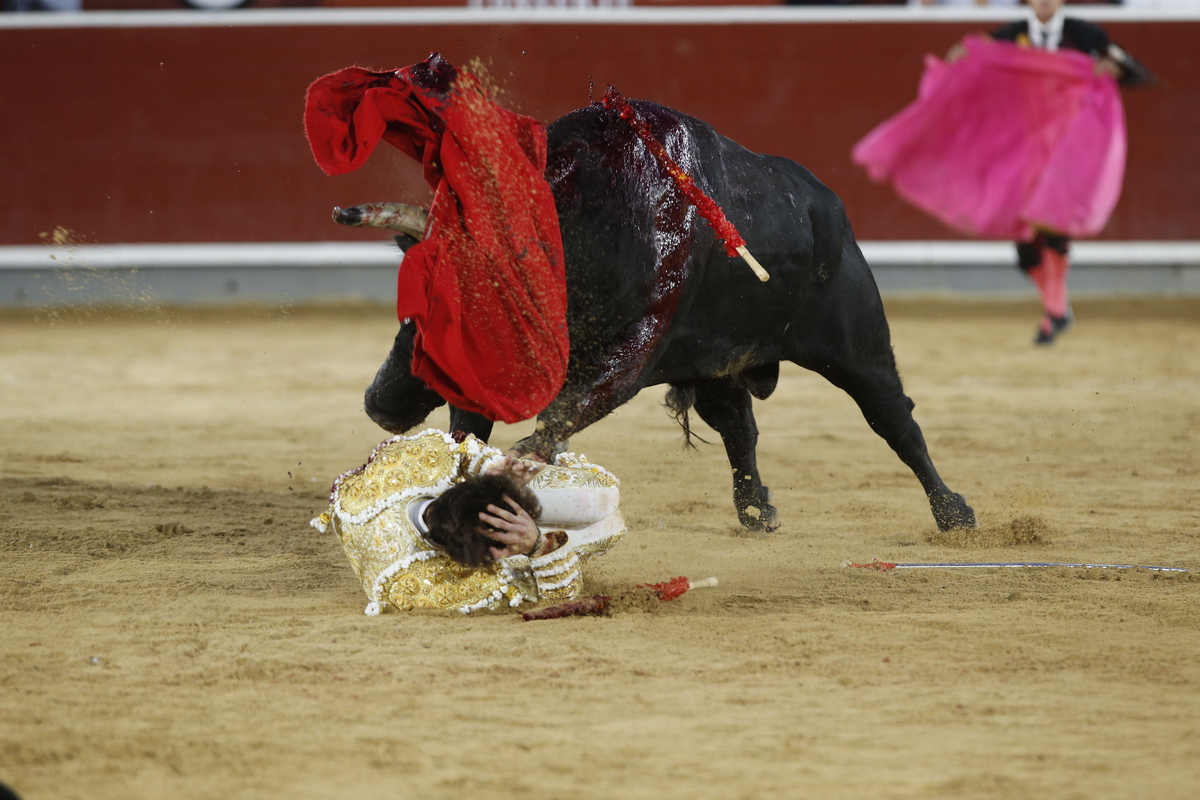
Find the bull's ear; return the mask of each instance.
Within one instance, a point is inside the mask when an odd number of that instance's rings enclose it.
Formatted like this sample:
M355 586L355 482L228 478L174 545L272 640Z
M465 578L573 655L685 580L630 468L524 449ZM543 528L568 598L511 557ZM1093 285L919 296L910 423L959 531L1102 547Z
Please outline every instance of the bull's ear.
M410 235L406 234L399 234L394 237L396 243L402 252L407 252L408 249L414 245L420 243L417 239Z

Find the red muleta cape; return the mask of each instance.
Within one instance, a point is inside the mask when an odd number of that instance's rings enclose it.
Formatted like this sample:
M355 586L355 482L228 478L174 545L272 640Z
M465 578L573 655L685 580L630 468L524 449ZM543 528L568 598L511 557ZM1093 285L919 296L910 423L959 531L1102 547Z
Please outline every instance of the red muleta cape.
M400 319L413 318L417 327L412 372L452 405L510 424L537 415L562 387L569 357L563 248L553 196L544 176L547 150L545 131L538 122L499 107L473 75L455 68L436 53L423 62L388 73L349 67L316 80L307 90L305 120L307 136L317 163L331 176L360 168L381 138L422 163L425 178L434 190L425 240L406 251L398 276L397 309Z

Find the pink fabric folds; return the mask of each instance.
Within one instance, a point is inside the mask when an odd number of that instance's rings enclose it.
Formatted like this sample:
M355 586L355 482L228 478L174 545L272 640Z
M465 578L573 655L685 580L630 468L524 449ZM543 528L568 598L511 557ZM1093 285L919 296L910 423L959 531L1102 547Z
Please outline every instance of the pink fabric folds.
M1104 227L1120 195L1125 166L1126 140L1123 108L1114 79L1096 74L1092 58L1074 51L1047 52L971 35L965 40L968 56L949 64L928 54L916 100L863 138L852 150L853 161L865 167L873 181L889 181L900 196L960 232L990 238L1029 240L1037 229L1074 237L1095 235Z

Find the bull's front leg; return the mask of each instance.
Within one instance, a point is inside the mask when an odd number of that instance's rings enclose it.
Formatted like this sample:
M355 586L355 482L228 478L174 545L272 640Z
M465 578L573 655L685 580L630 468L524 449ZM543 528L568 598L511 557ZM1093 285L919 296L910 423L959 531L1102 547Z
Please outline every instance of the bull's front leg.
M566 450L570 437L580 432L635 396L640 388L631 381L620 384L610 382L602 383L584 380L569 382L547 408L538 415L534 433L517 442L512 448L515 452L552 463L556 455Z
M455 439L460 441L468 435L472 435L484 442L488 442L494 426L494 422L475 412L467 411L451 405L450 410L450 433Z
M762 484L756 462L756 450L758 434L750 392L729 379L702 379L695 382L695 409L700 418L722 437L732 471L734 500L740 523L750 530L772 531L778 528L778 512L769 501L769 492Z

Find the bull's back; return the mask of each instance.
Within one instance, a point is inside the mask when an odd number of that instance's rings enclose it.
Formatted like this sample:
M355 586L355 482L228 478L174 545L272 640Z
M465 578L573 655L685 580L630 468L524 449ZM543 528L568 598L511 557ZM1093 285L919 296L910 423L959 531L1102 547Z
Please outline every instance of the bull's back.
M654 333L656 319L645 323L646 314L670 316L647 357L655 367L645 375L647 384L725 372L733 365L788 359L843 269L844 241L851 235L840 200L805 168L788 159L754 153L718 133L707 123L653 103L635 102L635 107L671 156L721 208L746 241L747 247L772 276L761 283L741 258L731 257L655 157L639 142L630 124L599 104L573 112L548 126L550 158L547 173L557 201L566 252L573 361L590 349L602 351L625 336Z
M717 158L705 161L706 188L744 238L749 251L771 275L767 282L759 281L741 257L728 257L718 241L700 267L700 291L680 334L686 335L691 326L711 327L711 320L718 320L721 331L744 345L777 343L801 321L807 307L820 302L843 268L842 250L846 237L852 237L840 199L803 166L786 158L752 152L728 138L712 132ZM740 314L727 313L735 307L744 311ZM711 236L706 226L699 235ZM692 319L698 314L710 323Z

